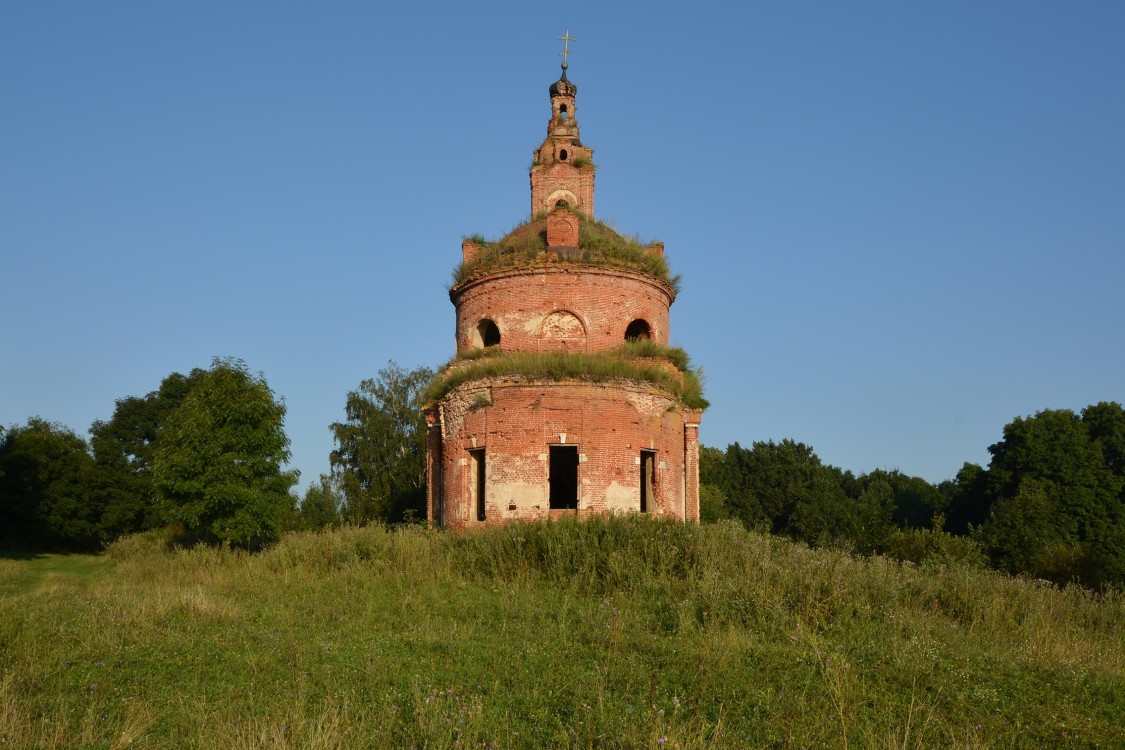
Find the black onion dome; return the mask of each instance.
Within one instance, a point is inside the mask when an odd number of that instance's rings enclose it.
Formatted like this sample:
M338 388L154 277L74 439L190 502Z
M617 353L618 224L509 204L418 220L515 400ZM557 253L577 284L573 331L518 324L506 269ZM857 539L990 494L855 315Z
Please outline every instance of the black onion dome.
M577 92L577 86L568 80L566 72L567 67L567 63L562 63L562 73L561 78L550 86L549 93L551 97L562 95L575 96Z

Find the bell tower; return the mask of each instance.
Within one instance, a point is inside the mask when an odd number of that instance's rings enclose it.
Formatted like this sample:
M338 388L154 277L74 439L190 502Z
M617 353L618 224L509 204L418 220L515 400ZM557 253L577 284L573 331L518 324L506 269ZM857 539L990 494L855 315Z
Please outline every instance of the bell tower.
M582 144L576 113L577 86L568 80L567 75L570 36L568 31L559 39L564 41L561 78L550 86L551 115L547 128L547 137L539 148L533 151L533 162L530 172L531 194L531 217L552 209L562 203L590 217L594 216L594 180L596 168L592 160L593 150Z

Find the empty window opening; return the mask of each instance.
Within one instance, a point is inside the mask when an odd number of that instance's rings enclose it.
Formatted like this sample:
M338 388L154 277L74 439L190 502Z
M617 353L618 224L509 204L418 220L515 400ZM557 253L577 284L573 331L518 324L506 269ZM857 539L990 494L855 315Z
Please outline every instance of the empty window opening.
M558 509L576 509L578 498L578 478L579 456L577 446L550 446L549 461L549 508L553 510Z
M654 499L656 479L655 475L656 451L642 450L640 458L640 512L645 513L649 512Z
M561 120L566 121L568 118L568 109L566 104L562 104L560 107L560 112L559 116Z
M636 319L629 324L625 333L625 341L633 341L652 340L651 329L648 323L642 319Z
M477 326L477 330L479 337L479 346L487 347L500 345L501 341L500 331L494 322L487 318L481 320Z
M566 161L567 157L567 151L563 148L560 152L560 161Z
M475 449L470 451L471 480L475 498L476 520L482 522L486 520L486 461L484 449Z

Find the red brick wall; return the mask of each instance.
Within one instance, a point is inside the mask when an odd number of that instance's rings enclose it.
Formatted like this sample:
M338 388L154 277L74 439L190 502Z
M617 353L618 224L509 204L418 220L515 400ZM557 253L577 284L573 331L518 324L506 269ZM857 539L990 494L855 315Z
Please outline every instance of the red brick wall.
M440 491L445 525L456 528L478 524L469 449L484 449L486 458L486 523L492 524L514 519L536 519L548 516L549 446L576 445L580 456L578 515L640 511L640 458L642 449L656 452L656 480L648 509L651 514L686 520L698 520L698 477L693 461L698 445L686 445L685 414L674 399L660 389L626 380L604 385L577 382L526 384L511 379L467 382L449 394L439 406L443 434L440 450L440 489L431 484L431 491ZM693 422L698 423L698 413L688 412Z
M577 201L577 205L571 203L571 207L575 208L590 216L594 216L594 177L595 171L593 167L577 168L566 162L557 162L549 166L533 168L530 175L531 189L531 213L533 217L540 212L554 207L555 201L549 200L555 191L566 190L573 194Z
M499 272L460 288L451 295L456 308L456 341L458 350L475 348L477 324L484 318L492 320L500 330L502 351L535 351L565 346L586 351L601 351L623 345L626 327L635 319L645 319L651 328L653 340L664 345L669 342L669 308L673 299L670 288L646 275L623 270L565 266L559 265ZM581 324L585 342L570 336L562 338L551 333L564 327L557 326L559 310L571 313Z

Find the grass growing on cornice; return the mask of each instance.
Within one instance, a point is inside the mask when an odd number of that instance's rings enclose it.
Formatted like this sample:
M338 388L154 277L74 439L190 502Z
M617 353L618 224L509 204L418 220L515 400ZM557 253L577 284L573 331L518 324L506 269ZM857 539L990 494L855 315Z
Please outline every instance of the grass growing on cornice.
M567 209L579 217L579 251L577 255L550 263L560 265L578 265L617 268L645 273L669 285L675 294L679 293L681 276L672 274L664 257L654 253L639 238L622 235L606 224L572 209ZM466 237L484 248L474 259L454 269L452 287L456 287L480 275L513 268L534 266L547 263L546 212L536 216L533 220L514 229L502 239L491 242L478 235Z
M646 382L667 390L687 408L704 409L709 405L702 393L701 371L691 367L689 356L682 349L667 347L647 341L629 343L611 351L596 353L556 351L504 353L495 348L472 350L462 353L441 369L431 382L425 395L426 403L435 403L461 384L481 378L516 377L528 380L607 382L620 379ZM662 362L674 364L683 379L662 366Z

